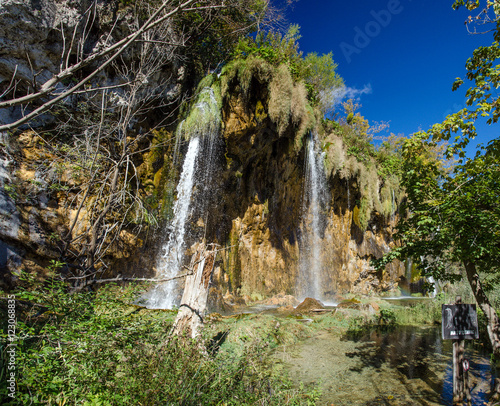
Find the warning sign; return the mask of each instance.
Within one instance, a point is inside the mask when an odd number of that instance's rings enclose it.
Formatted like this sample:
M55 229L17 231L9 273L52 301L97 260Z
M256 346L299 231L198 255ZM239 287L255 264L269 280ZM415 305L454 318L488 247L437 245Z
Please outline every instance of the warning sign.
M442 305L442 335L443 339L478 339L479 337L476 305L472 304L458 304L454 305Z

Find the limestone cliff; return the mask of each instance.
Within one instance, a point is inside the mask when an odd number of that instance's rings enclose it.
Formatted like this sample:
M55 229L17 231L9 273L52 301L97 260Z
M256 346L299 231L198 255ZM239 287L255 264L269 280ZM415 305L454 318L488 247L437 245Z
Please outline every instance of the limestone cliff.
M169 175L159 170L169 158L168 125L172 123L171 110L177 108L186 80L184 67L179 64L179 55L175 53L178 36L171 28L169 20L148 33L152 45L132 44L116 62L92 77L85 86L86 92L77 92L56 104L46 113L12 131L0 132L0 263L1 281L8 286L18 281L18 273L22 270L44 276L49 268L56 269L74 277L83 271L132 274L155 266L148 255L130 256L146 248L144 238L160 216L157 209L160 179ZM112 0L94 1L50 0L5 0L0 3L0 101L5 103L0 110L0 125L10 124L49 99L50 93L27 104L8 104L10 100L36 93L49 81L69 67L115 43L133 32L146 16L145 12L137 9L141 16L134 15L126 3ZM53 91L56 95L66 90L106 61L106 56L85 64L80 70L57 83ZM153 40L161 36L161 47ZM164 126L154 131L160 121ZM120 189L123 197L117 199Z
M300 270L301 242L306 231L303 208L305 171L305 148L304 135L300 134L300 122L295 124L291 118L282 133L269 114L269 97L268 83L254 78L246 96L237 81L231 82L223 107L223 137L225 141L227 166L224 173L223 202L219 210L225 214L219 223L226 222L226 235L221 241L227 248L223 268L227 276L218 280L227 291L256 298L282 294L296 294ZM374 210L371 214L367 228L363 229L355 223L353 213L361 197L360 182L356 174L343 180L336 171L331 171L328 177L327 213L320 240L322 263L321 289L325 298L349 292L362 293L372 293L391 290L397 287L394 281L404 271L399 264L388 267L385 273L377 274L370 265L370 259L379 257L388 250L393 242L391 235L395 216L385 216Z
M387 180L381 180L374 165L369 168L347 152L339 131L321 125L321 115L310 106L304 83L295 81L286 65L272 66L255 57L229 64L217 75L212 75L208 85L216 86L220 104L221 127L217 159L218 168L209 184L210 199L190 217L188 246L203 238L220 245L222 250L216 266L214 281L218 295L246 296L255 299L281 294L296 294L304 266L302 260L310 227L304 207L306 191L307 140L311 133L318 132L318 147L327 153L322 162L328 192L322 209L317 254L322 263L320 281L321 296L327 299L346 292L369 293L391 290L403 269L397 264L387 268L384 273L375 273L369 262L390 249L397 206L393 188ZM187 147L174 142L175 125L173 117L177 113L181 96L189 96L185 74L190 67L169 56L149 78L132 87L126 74L119 74L121 68L138 61L133 49L122 58L122 65L101 73L101 85L113 87L110 92L66 100L39 120L13 134L0 133L0 273L4 287L16 283L19 270L45 275L48 269L57 269L67 275L81 277L77 271L113 275L152 276L172 212L182 153ZM19 78L18 92L25 92L37 87L35 77L45 80L58 71L65 50L61 38L84 30L88 35L83 46L90 50L100 48L114 21L113 32L125 36L134 25L127 13L119 14L116 2L94 2L5 0L0 7L0 91L7 89L14 74ZM0 123L10 122L21 114L20 108L1 109ZM136 95L155 95L143 105L134 104ZM14 27L26 38L14 37Z

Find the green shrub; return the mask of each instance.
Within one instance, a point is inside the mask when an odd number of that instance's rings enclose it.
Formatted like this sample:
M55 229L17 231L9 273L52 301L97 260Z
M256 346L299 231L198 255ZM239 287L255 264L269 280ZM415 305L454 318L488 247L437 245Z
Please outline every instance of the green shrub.
M378 320L379 324L385 325L388 326L392 326L396 324L396 316L395 312L391 309L381 309L379 314L379 318Z
M203 340L196 342L182 338L167 338L176 313L172 311L148 310L130 304L141 290L137 287L106 286L95 292L68 293L66 284L53 279L40 286L30 277L24 280L25 287L16 292L18 340L16 350L17 376L16 400L10 404L22 404L147 405L169 404L196 405L242 404L301 404L300 395L274 372L268 356L269 342L264 339L252 339L238 345L238 351L220 351L207 354ZM4 357L7 339L6 325L1 325L1 353ZM1 404L9 404L6 389L1 388L0 393ZM2 363L1 377L5 377L6 363Z
M300 38L299 32L300 28L298 25L291 25L284 36L278 31L270 31L267 33L260 32L255 39L248 37L241 38L235 48L233 55L233 59L245 59L254 56L264 60L270 64L276 67L282 64L287 64L295 79L299 79L303 69L303 61L301 52L298 49L298 41Z

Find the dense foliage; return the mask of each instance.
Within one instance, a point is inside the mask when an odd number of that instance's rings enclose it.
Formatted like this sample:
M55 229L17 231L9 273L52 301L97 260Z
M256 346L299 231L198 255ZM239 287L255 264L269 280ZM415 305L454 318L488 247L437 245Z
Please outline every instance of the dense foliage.
M473 82L466 95L467 107L447 117L445 121L434 125L429 131L418 133L404 143L403 150L403 184L407 192L410 217L402 220L398 226L398 235L403 245L395 250L385 259L413 257L419 262L424 273L442 279L459 277L447 271L447 264L458 261L462 263L471 262L482 272L487 273L486 286L492 281L498 279L500 252L499 240L500 206L499 138L494 139L488 146L479 149L474 157L466 157L464 149L470 139L476 136L476 120L483 116L489 125L498 121L498 103L493 91L498 85L499 65L493 66L498 57L500 26L496 25L493 34L494 41L491 46L477 48L466 64L467 78ZM458 156L460 160L451 173L447 172L440 161L430 153L441 142L451 140L453 132L457 134L446 150L446 157ZM468 23L496 22L496 16L490 21L491 11L496 2L488 1L477 17L469 17ZM454 8L466 5L471 11L479 7L479 1L455 1ZM457 79L453 90L465 82L461 79Z
M65 284L53 279L40 286L28 275L24 279L25 286L16 292L17 331L16 352L16 398L12 401L3 385L6 381L7 365L5 348L7 341L6 318L2 316L0 351L2 359L0 398L2 404L28 404L143 405L176 404L189 405L306 404L309 397L291 389L290 384L275 372L268 358L270 345L276 345L276 337L268 332L251 338L247 335L235 337L235 346L218 350L224 334L198 342L192 342L183 338L168 338L176 311L150 311L130 304L139 290L135 288L121 288L108 286L96 292L68 294Z
M271 30L266 33L260 32L255 38L249 37L242 37L237 44L233 53L233 59L244 59L254 55L277 67L282 64L287 65L294 82L303 81L308 91L309 99L313 105L318 106L325 114L338 100L334 100L336 94L344 85L343 80L336 71L337 65L334 61L332 52L320 56L316 53L311 53L304 57L299 49L300 29L299 25L291 25L284 35L280 32Z
M451 174L447 174L440 162L432 157L429 152L429 144L424 133L407 141L403 148L403 161L402 182L408 197L406 208L411 215L399 221L397 237L403 245L393 250L385 260L402 259L412 257L419 263L424 276L430 276L443 280L460 278L459 274L448 272L449 264L454 262L473 261L480 270L488 274L492 281L498 279L500 252L499 240L500 234L500 205L498 200L500 195L500 153L498 139L477 153L476 157L456 166Z
M466 157L464 147L477 135L476 120L482 116L490 125L498 122L498 99L494 90L498 87L500 65L496 65L499 54L500 25L496 16L497 2L488 1L477 17L469 17L468 23L478 22L482 24L493 21L495 25L492 46L477 48L466 64L468 79L474 82L466 93L467 107L454 114L449 115L443 123L435 124L429 131L417 133L403 144L403 172L402 183L408 195L407 206L409 217L399 220L396 236L402 244L374 264L380 268L392 260L411 258L418 264L423 275L442 280L461 280L462 274L454 271L453 263L461 264L475 298L483 313L488 326L487 331L494 355L500 359L500 324L497 312L487 292L500 281L500 138L496 138L485 147L480 147L473 158ZM429 153L439 142L451 140L453 133L457 134L445 153L447 157L457 156L460 160L450 173L444 171L440 161L433 158ZM455 1L454 8L466 5L469 10L477 9L481 3L477 1ZM500 397L500 381L495 384L496 397ZM458 78L454 85L454 90L465 82ZM495 12L492 20L491 7Z
M209 0L176 18L175 25L179 33L188 30L189 34L189 45L182 55L190 60L190 66L195 67L197 75L205 75L207 71L216 70L223 64L230 59L236 45L241 37L264 27L271 23L269 19L276 16L276 12L272 8L268 1L262 0L232 0L223 2L223 8L206 11L205 7L209 7L216 3Z

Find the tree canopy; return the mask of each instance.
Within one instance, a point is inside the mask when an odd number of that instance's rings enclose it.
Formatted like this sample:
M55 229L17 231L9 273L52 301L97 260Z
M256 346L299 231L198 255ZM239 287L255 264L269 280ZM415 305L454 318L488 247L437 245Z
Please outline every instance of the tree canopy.
M495 356L500 356L500 329L498 317L487 296L487 290L500 280L500 137L496 138L485 147L480 147L474 157L468 159L464 149L470 140L477 136L476 121L482 117L491 125L496 124L500 115L500 107L496 90L500 85L500 66L497 62L499 55L500 24L495 13L498 1L488 1L476 16L468 18L467 24L494 22L493 42L490 46L477 48L466 63L467 77L472 83L466 94L467 107L447 117L444 122L433 125L427 132L418 132L405 142L402 148L403 163L402 182L407 194L406 213L398 222L396 237L401 244L374 264L379 268L394 260L412 258L419 266L423 276L430 276L442 280L456 280L461 278L450 265L457 262L462 264L473 293L488 322L488 332ZM447 171L443 164L432 152L441 141L451 141L446 151L446 158L458 156L459 162L451 171ZM471 11L480 7L480 1L454 1L454 9L465 6ZM458 77L453 86L454 91L465 82Z

